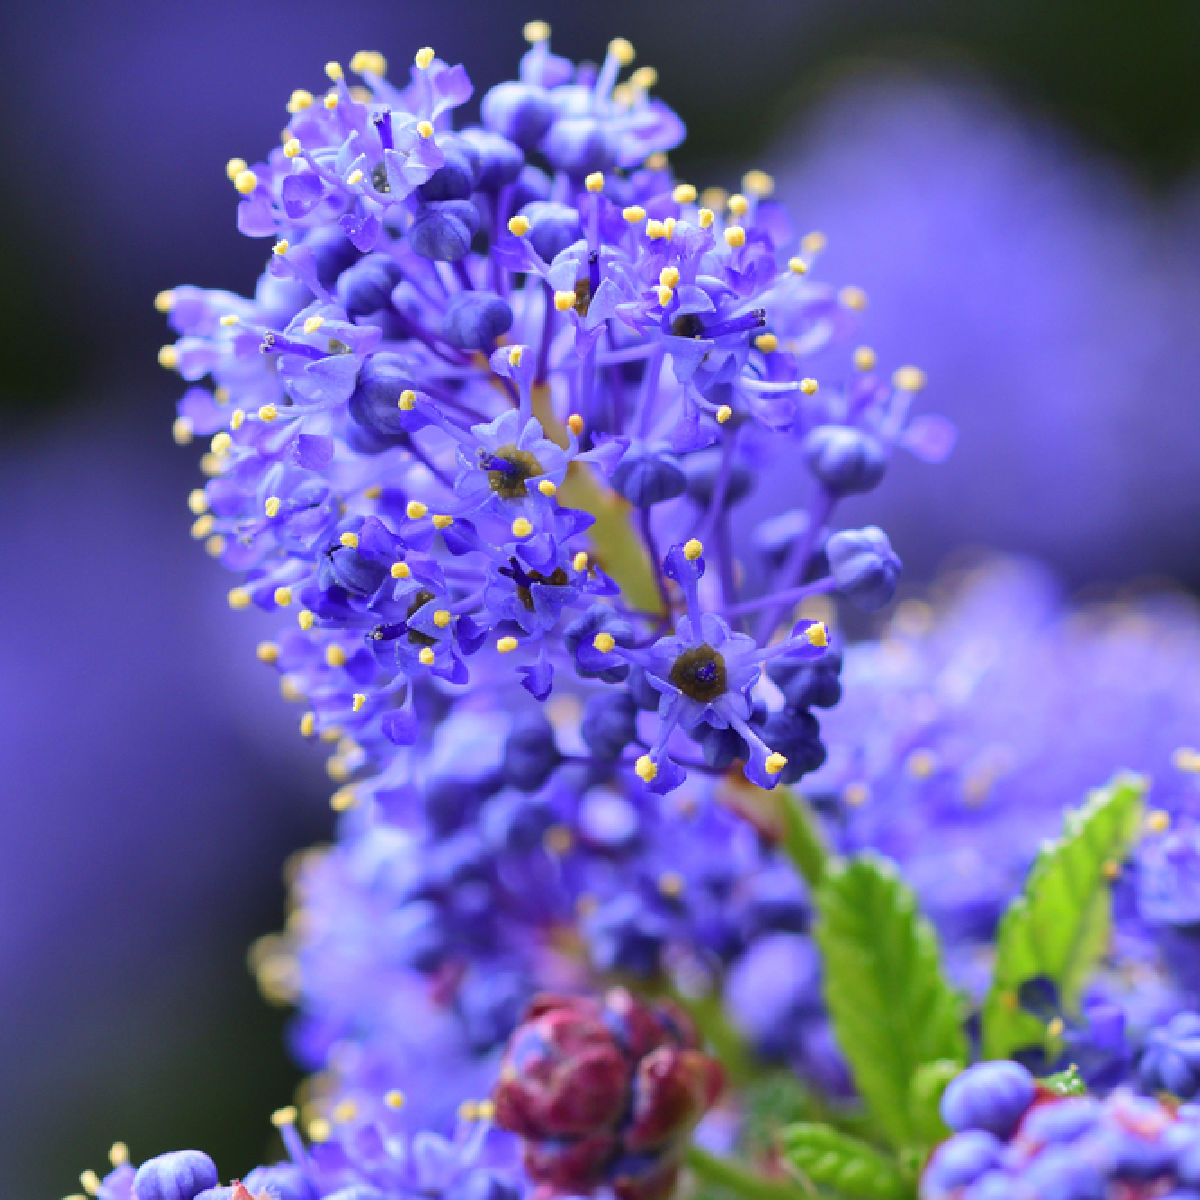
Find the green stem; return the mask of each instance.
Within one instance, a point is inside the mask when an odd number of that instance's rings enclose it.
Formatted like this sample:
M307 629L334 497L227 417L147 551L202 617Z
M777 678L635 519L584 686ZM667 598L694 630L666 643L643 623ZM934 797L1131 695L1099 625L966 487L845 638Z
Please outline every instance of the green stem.
M816 889L823 880L831 855L822 835L815 814L803 797L787 788L779 786L775 793L778 798L782 827L781 847L791 860L810 887Z
M718 992L712 992L700 997L690 997L670 987L668 993L673 1001L686 1010L704 1039L720 1061L731 1083L744 1084L761 1075L761 1068L742 1036L730 1021Z
M804 1195L797 1186L787 1181L767 1179L736 1162L715 1156L693 1144L687 1150L686 1159L689 1166L697 1176L709 1183L730 1190L744 1200L797 1200Z

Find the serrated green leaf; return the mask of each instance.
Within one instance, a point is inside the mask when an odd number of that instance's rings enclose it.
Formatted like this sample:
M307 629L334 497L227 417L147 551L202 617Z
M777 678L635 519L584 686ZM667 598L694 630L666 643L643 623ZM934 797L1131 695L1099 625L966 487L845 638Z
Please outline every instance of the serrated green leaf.
M919 915L914 895L888 862L870 854L830 868L816 896L818 913L816 936L822 953L825 999L842 1049L850 1063L858 1090L890 1143L898 1147L920 1141L921 1130L910 1105L910 1089L920 1066L946 1059L962 1067L967 1059L960 997L943 975L936 935L930 923Z
M950 1081L962 1071L962 1063L952 1060L942 1059L920 1065L913 1077L910 1090L910 1105L920 1144L926 1147L932 1147L946 1138L950 1132L942 1119L940 1112L941 1096Z
M1043 1020L1018 1006L1019 986L1038 977L1047 977L1057 985L1063 1006L1069 1013L1076 1010L1089 974L1106 949L1111 922L1111 902L1107 873L1127 855L1141 824L1145 782L1138 776L1120 775L1105 787L1092 792L1083 807L1066 815L1061 838L1042 846L1022 892L1006 910L998 931L992 984L982 1012L983 1051L986 1058L1006 1058L1024 1047L1043 1044L1048 1034Z
M820 1187L829 1188L850 1200L905 1200L913 1194L912 1184L904 1176L895 1162L868 1144L825 1125L813 1124L797 1124L784 1131L783 1142L785 1158L805 1180Z

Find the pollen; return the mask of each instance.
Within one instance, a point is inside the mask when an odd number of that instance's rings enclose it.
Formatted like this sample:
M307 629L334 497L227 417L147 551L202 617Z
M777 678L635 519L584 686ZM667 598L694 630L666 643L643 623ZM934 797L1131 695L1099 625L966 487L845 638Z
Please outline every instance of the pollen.
M281 239L272 246L272 252L277 256L285 256L291 246L287 239Z
M291 94L286 106L288 112L294 114L306 110L311 107L314 101L313 94L306 89L295 89Z
M627 223L634 224L640 224L646 217L646 212L644 208L637 205L623 207L622 216Z
M397 562L392 564L390 571L392 578L401 580L408 579L411 574L411 570L407 564L403 562Z
M543 837L544 848L550 853L556 856L562 856L569 852L574 844L574 838L570 829L563 824L555 824L548 828Z
M306 608L299 611L297 617L299 626L301 630L306 632L312 629L315 623L315 614L310 610Z
M819 388L818 381L810 377L802 379L799 386L802 393L810 396L816 394Z
M605 184L605 178L602 172L593 172L586 176L585 181L586 190L592 193L597 193L602 192Z
M429 666L433 665L435 659L435 655L433 649L429 647L424 647L419 651L418 658L422 665Z
M507 356L510 367L514 368L518 368L521 364L524 353L524 346L516 345L510 348Z
M554 306L557 311L564 312L571 310L575 306L577 298L574 291L561 290L555 292L553 298Z
M738 192L729 197L727 204L728 209L731 214L737 217L742 217L749 211L749 203L746 197Z
M316 724L315 712L307 711L302 716L300 720L299 727L300 732L303 737L308 738L314 735Z
M439 628L445 628L451 623L452 615L449 610L441 609L435 611L433 615L433 623Z
M89 1169L82 1172L80 1176L80 1183L87 1195L96 1196L101 1188L101 1180L94 1170Z
M575 554L572 563L573 569L578 572L582 572L587 569L589 560L586 551L580 551Z
M903 366L894 372L892 378L893 386L902 391L917 392L923 389L927 383L925 373L915 366Z
M192 514L198 516L208 511L209 504L207 496L204 490L199 488L195 488L190 491L187 498L187 505Z
M671 302L674 297L674 292L672 288L667 286L657 286L656 291L660 307L666 308Z
M768 775L777 775L781 773L786 766L788 761L784 755L775 752L768 755L765 761L765 769Z
M240 408L234 410L230 416L230 428L235 431L239 430L244 423L246 418L246 413Z
M841 288L838 294L838 298L843 307L858 312L864 311L868 305L867 295L863 289L852 285Z
M827 238L822 232L814 231L803 236L800 243L801 253L811 258L820 252L827 246Z
M551 33L551 28L545 20L533 20L526 23L523 29L523 36L528 43L533 44L549 40Z
M398 1110L404 1107L406 1100L405 1094L398 1089L392 1089L387 1092L384 1097L384 1103L390 1108L394 1110Z
M778 349L778 340L776 334L767 332L759 335L755 338L754 343L757 349L764 353L772 353Z
M447 514L435 514L432 519L432 524L436 530L443 530L454 524L454 517Z
M171 345L164 345L158 350L157 360L160 366L168 370L176 368L178 364L178 352L175 346Z
M577 413L573 413L568 417L567 424L571 432L578 436L582 434L585 426L581 415Z
M236 326L239 322L239 318L237 314L233 313L229 313L222 316L219 320L219 324L224 327L231 327Z
M264 641L258 644L255 651L257 659L262 662L269 665L274 663L278 660L279 654L279 648L275 643Z
M713 209L706 207L700 209L698 213L698 220L701 228L707 229L712 226L715 220L715 213Z
M704 550L703 543L698 539L692 538L685 543L683 550L685 557L688 561L694 561L700 558Z
M434 133L434 126L427 120L423 120L418 123L416 127L418 133L421 138L426 139L432 138Z
M915 779L928 779L934 774L937 768L937 760L934 754L926 749L919 749L913 751L908 757L905 764L908 774Z
M519 517L512 522L511 529L513 536L517 538L522 539L529 537L533 531L533 525L526 517Z
M357 713L365 706L367 699L366 694L359 692L352 695L352 711Z
M657 776L658 772L657 766L649 754L644 754L637 759L635 766L635 772L645 783L652 783Z
M257 415L260 420L268 423L274 421L278 416L278 411L276 407L270 403L259 408Z
M745 174L742 180L743 188L752 195L759 197L770 196L775 190L775 181L771 175L760 169L752 169Z
M697 198L697 190L692 184L681 183L675 187L672 193L672 197L675 203L682 205L690 204L695 202Z
M175 304L175 296L173 291L169 290L162 290L156 294L154 301L154 306L157 311L164 314L171 312Z
M325 322L323 317L319 315L315 315L306 319L303 324L303 329L306 334L312 334L321 329Z
M129 1161L129 1153L127 1145L122 1141L117 1141L112 1144L109 1151L109 1161L114 1168L124 1165Z
M265 514L269 518L274 518L278 515L281 505L281 500L278 496L267 497L264 507Z
M356 186L363 181L364 175L362 171L356 168L346 177L346 184L352 187Z
M659 274L659 285L669 289L675 289L678 285L680 281L680 272L677 266L667 266L662 268Z
M428 69L432 64L435 57L435 53L432 47L426 46L419 49L414 56L415 65L422 70Z
M324 96L323 105L327 110L332 111L336 109L339 101L339 96L334 92Z
M1200 751L1187 747L1180 747L1174 751L1171 757L1172 766L1177 770L1187 773L1200 773Z
M214 519L211 514L203 514L194 521L190 530L190 534L193 539L202 540L206 538L212 534L214 527Z
M225 167L225 173L230 182L235 183L239 175L248 169L248 164L244 158L238 157L233 157L228 160Z
M258 179L256 174L252 171L248 169L242 169L232 181L236 190L243 195L249 195L258 187Z
M529 220L524 216L518 215L509 219L507 227L510 233L518 237L523 237L528 233L531 226Z
M328 1119L317 1117L308 1122L306 1129L309 1140L314 1143L320 1144L328 1141L332 1134L332 1128Z
M359 75L370 74L381 76L386 75L387 65L385 57L377 51L360 50L354 54L350 61L350 69Z
M636 52L630 41L622 37L618 37L611 40L608 45L608 53L612 55L621 66L628 66L635 60Z
M342 646L335 644L331 644L326 648L324 657L327 664L332 668L339 668L345 665L348 657L345 650Z
M718 423L723 424L727 423L731 418L733 414L732 408L726 404L722 404L717 410L715 416Z
M419 501L411 500L406 504L406 515L411 520L418 520L424 517L428 511L428 506Z
M326 75L330 80L335 82L344 78L344 71L341 65L336 61L330 61L325 64L324 71Z
M249 606L251 599L249 591L243 587L233 587L227 594L227 600L231 609L238 610L242 610Z
M872 348L865 346L861 346L855 349L853 356L853 363L856 370L864 372L872 370L876 364L876 354Z
M288 586L280 586L275 589L273 595L274 603L280 607L287 607L291 605L293 598L292 589Z
M788 268L790 272L796 275L803 275L807 273L809 268L807 262L802 258L798 256L794 256L788 259Z
M337 789L330 797L330 808L336 812L343 812L355 807L358 802L358 797L353 788L348 786ZM331 763L335 760L330 759Z
M608 653L612 651L616 645L614 637L609 632L601 632L596 634L593 640L593 647L602 653Z
M811 645L822 648L828 646L828 628L824 622L820 621L815 621L806 631L805 636Z
M295 1124L298 1115L295 1107L290 1105L281 1108L272 1113L270 1118L271 1122L276 1128L280 1128Z
M655 219L651 219L646 222L645 230L646 236L652 240L659 240L667 237L667 228L665 223Z
M415 408L417 397L416 392L411 389L404 389L401 393L396 405L403 411L411 411Z
M738 248L745 244L745 230L740 226L734 225L726 228L724 232L724 239L727 245L731 248Z
M1165 832L1171 827L1171 817L1165 810L1157 809L1149 812L1146 817L1146 828L1152 832L1160 834Z
M632 87L638 90L647 91L655 86L658 81L658 72L654 67L647 65L639 68L632 73L629 81ZM657 154L649 157L646 165L651 169L661 170L665 168L666 162L665 155Z
M674 871L666 871L661 874L657 881L658 890L664 896L670 898L676 898L682 895L686 888L686 881L682 875Z
M345 531L340 535L339 540L340 544L345 548L354 549L358 547L358 535L352 531Z
M518 639L512 636L505 636L498 639L496 646L497 651L501 653L509 653L517 649L519 644Z
M302 147L298 138L292 137L285 142L283 148L283 153L285 157L294 158L300 155Z
M557 486L552 480L544 479L539 482L537 486L540 493L549 498L556 496L558 490Z
M233 448L233 440L229 433L225 431L220 431L213 436L210 445L211 452L218 457L223 457L229 455Z

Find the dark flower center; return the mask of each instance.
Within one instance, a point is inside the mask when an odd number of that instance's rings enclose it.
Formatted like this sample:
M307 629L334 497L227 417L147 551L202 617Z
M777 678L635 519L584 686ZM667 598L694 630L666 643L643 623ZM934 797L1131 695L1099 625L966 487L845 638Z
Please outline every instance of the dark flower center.
M407 610L407 616L409 619L427 603L436 597L433 592L423 589L416 593ZM410 628L408 632L408 643L424 646L432 646L436 644L436 640L426 634Z
M518 448L514 443L500 447L493 454L485 456L484 465L487 469L489 484L492 491L502 498L519 500L527 495L525 484L526 480L544 474L544 469L536 457L529 452Z
M699 316L693 313L684 313L676 317L672 325L672 332L674 336L693 339L701 337L704 332L704 326Z
M726 692L727 675L724 660L721 654L706 643L686 651L675 660L669 676L670 682L684 694L701 703L710 702Z

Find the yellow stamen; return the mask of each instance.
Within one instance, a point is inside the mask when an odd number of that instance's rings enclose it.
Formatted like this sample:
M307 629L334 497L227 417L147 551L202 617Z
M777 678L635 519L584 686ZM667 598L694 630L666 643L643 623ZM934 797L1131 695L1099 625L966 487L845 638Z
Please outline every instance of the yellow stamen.
M334 669L344 666L347 660L348 656L345 650L342 646L335 644L331 644L326 648L324 657L327 664Z
M577 297L574 291L560 290L554 293L553 300L554 306L557 311L564 312L571 310L575 305Z
M658 771L657 766L649 754L644 754L637 759L635 766L635 772L644 782L649 783L653 782L657 775Z
M612 651L616 644L614 638L609 632L602 632L596 634L593 640L593 647L602 653L607 653Z
M528 218L522 215L517 215L509 219L507 226L510 232L515 236L521 237L526 235L531 227Z
M558 489L556 484L552 480L544 479L538 483L538 491L543 495L547 497L554 497L557 493Z
M585 186L588 191L592 193L598 193L603 190L605 182L605 178L602 172L594 172L585 177Z
M729 247L735 249L744 245L746 237L744 228L740 226L734 225L726 228L724 232L724 240Z
M646 210L640 206L634 205L625 207L622 211L623 220L631 224L639 224L646 218Z
M419 501L411 500L406 504L406 514L409 519L414 520L418 520L424 517L428 511L428 506Z
M819 385L817 381L809 376L800 381L800 391L806 395L815 395L819 388Z
M418 657L420 662L426 666L432 666L435 660L435 655L433 649L429 647L423 647L419 653Z
M258 179L256 174L252 171L248 169L242 169L233 180L234 187L241 195L249 195L258 187Z
M755 339L755 347L764 353L771 353L777 350L778 346L778 341L777 336L773 333L768 332L758 335Z
M281 505L281 501L279 497L272 496L267 498L264 507L265 515L269 518L274 518L278 515Z
M301 630L307 632L311 630L315 623L315 615L310 609L303 609L298 612L297 618L299 626Z
M302 147L299 139L292 137L283 145L283 154L289 158L294 158L300 155Z
M295 89L291 94L286 107L288 112L294 114L308 109L314 102L313 94L305 89Z
M258 644L256 648L256 656L259 661L269 665L274 663L278 660L279 654L279 648L275 643L264 641Z
M533 44L549 40L551 31L549 24L543 20L533 20L526 23L523 28L523 36L528 43Z
M506 636L499 639L496 644L496 649L501 653L508 653L517 649L518 645L518 639L512 636Z
M340 544L344 547L354 549L358 547L358 535L352 531L344 531L339 538Z
M395 562L390 569L391 577L402 580L410 578L411 570L405 562Z
M517 538L522 539L529 537L533 531L533 525L526 517L519 517L512 522L511 529L513 536Z
M703 553L704 548L702 543L699 539L693 538L687 541L683 548L685 558L689 561L694 561L700 558Z
M853 356L854 369L865 372L872 370L876 364L876 355L872 347L862 346L855 349Z
M157 311L164 314L171 312L175 304L175 296L173 292L169 290L164 290L157 293L154 300L154 306Z
M677 204L684 205L690 204L695 202L697 198L697 190L692 184L681 183L675 187L672 193L672 198Z
M235 610L242 610L249 606L251 602L251 597L249 592L246 588L238 586L230 589L227 595L227 600L230 607Z
M726 404L722 404L717 410L715 415L718 423L723 424L729 421L732 416L733 412L732 408Z
M894 386L901 391L917 392L923 389L927 383L925 373L918 368L911 366L904 366L899 368L893 373L892 380Z
M787 758L783 755L776 752L769 754L765 761L765 769L768 774L773 776L781 773L787 764Z

